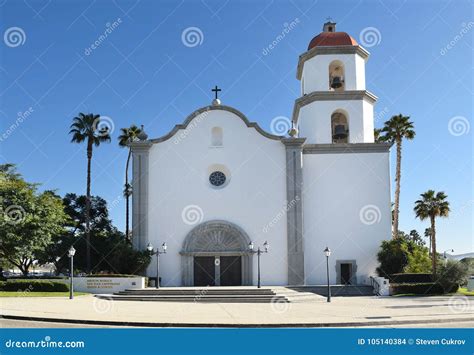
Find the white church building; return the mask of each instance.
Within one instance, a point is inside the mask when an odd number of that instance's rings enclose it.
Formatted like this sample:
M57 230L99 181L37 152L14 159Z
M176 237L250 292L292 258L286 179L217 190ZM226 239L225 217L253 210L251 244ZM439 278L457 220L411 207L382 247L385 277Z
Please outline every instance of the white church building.
M255 250L268 242L268 251L260 256L262 285L314 285L326 283L326 257L323 251L328 246L332 252L328 260L331 284L364 284L374 275L378 263L376 257L381 241L391 238L391 217L389 144L374 143L374 107L377 97L366 89L365 68L369 53L345 32L336 32L336 23L327 22L321 33L312 39L306 52L300 55L296 75L301 84L301 96L294 102L292 126L286 137L270 134L235 108L227 106L216 98L211 105L197 109L167 134L151 140L145 134L132 144L133 164L133 242L136 249L145 250L149 242L156 248L166 242L168 252L160 257L161 286L212 286L257 285L258 259ZM153 259L145 275L156 278L157 257ZM253 253L248 245L252 242L254 246Z

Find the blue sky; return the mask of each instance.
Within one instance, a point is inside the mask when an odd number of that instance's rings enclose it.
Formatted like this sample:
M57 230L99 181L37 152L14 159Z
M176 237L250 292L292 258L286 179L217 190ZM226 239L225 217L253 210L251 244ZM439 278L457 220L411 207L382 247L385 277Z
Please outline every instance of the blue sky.
M404 144L400 228L404 230L417 229L422 233L428 223L415 220L412 210L418 195L430 188L448 193L452 211L451 218L438 221L438 251L454 248L456 253L473 251L472 225L473 217L473 129L472 124L473 80L473 21L472 2L464 1L249 1L122 1L118 0L74 1L0 0L1 33L5 35L0 45L0 134L0 161L17 163L20 171L28 180L43 183L42 189L56 189L61 195L68 192L85 193L86 158L83 146L71 144L67 133L73 116L82 111L98 113L110 117L114 126L113 142L94 151L92 192L109 200L113 221L122 229L124 222L121 195L126 151L117 147L116 140L119 128L142 123L151 137L161 136L196 109L210 103L213 94L210 90L216 83L223 89L221 96L223 103L235 107L269 131L272 119L278 116L291 117L294 101L299 95L299 83L295 77L298 56L303 53L312 37L319 33L328 15L337 22L338 30L347 32L360 42L360 35L369 27L376 28L376 42L366 39L371 56L366 68L368 89L379 97L376 108L379 126L392 115L400 113L411 116L417 131L416 140ZM267 54L262 53L291 22L298 19L296 26ZM201 33L198 43L183 42L182 33L190 27L197 27ZM15 33L5 34L12 27L20 28L20 42L15 42ZM103 41L99 39L108 27L114 27ZM89 49L98 39L99 44L95 49Z

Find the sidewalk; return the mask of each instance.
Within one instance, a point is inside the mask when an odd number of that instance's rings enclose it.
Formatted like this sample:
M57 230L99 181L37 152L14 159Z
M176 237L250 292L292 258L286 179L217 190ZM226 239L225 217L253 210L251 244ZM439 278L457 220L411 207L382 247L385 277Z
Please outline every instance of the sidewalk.
M474 321L474 302L471 298L458 296L410 297L390 297L333 297L331 303L327 303L325 298L316 299L306 302L262 304L156 302L124 301L112 301L99 299L90 295L76 297L73 301L66 298L0 298L0 314L6 318L21 319L52 320L56 321L95 324L150 326L161 326L250 327L280 326L295 327L368 326L433 323L443 327L443 323L454 322Z

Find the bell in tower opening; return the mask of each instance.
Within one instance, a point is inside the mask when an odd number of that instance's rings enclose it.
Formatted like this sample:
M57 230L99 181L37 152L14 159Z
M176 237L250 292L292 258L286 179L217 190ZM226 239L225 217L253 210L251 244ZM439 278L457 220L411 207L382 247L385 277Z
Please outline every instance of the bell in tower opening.
M331 115L332 141L334 143L348 143L349 132L348 127L348 123L347 116L343 112L337 111Z
M342 62L338 60L337 60L330 62L329 69L329 84L330 90L339 91L343 91L345 87L344 82L344 66Z

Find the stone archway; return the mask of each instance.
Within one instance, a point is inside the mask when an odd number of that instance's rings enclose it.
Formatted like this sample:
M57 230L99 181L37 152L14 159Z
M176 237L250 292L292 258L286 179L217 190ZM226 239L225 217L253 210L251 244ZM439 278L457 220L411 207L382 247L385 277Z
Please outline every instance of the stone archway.
M240 257L241 265L241 281L242 285L252 285L252 253L249 252L248 245L251 241L247 234L241 228L234 224L226 221L216 220L202 223L195 227L189 232L184 241L181 253L182 257L182 284L185 286L195 286L194 273L195 257L214 257L216 262L215 269L215 273L216 285L220 285L220 257Z

